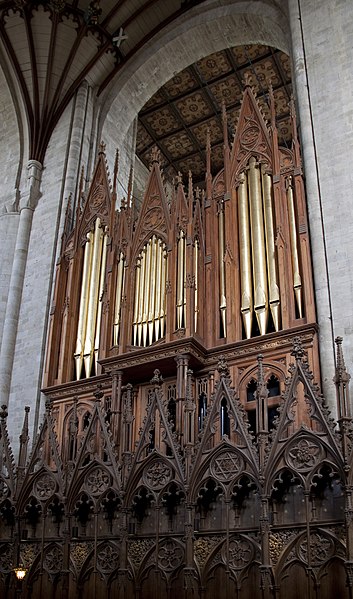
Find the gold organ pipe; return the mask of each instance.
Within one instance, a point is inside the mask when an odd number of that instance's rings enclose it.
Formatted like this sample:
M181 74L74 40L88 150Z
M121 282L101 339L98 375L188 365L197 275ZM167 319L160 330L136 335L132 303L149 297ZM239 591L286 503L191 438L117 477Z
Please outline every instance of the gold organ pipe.
M296 301L300 318L302 318L302 300L301 296L302 292L302 286L300 273L299 260L297 236L296 221L293 192L291 176L288 181L287 195L288 209L291 246L292 265L293 271L293 284Z
M178 265L177 282L178 280L177 289L177 329L182 328L183 324L183 318L185 299L184 277L185 267L185 235L183 231L184 230L180 230L180 235L178 243Z
M164 337L164 333L166 314L166 294L167 272L167 265L168 267L167 258L167 253L165 247L163 247L163 256L161 272L161 298L160 321L160 338Z
M143 303L145 282L146 266L146 253L147 249L145 245L141 253L141 258L140 262L141 268L139 282L140 283L138 297L139 307L137 323L137 343L140 347L142 340L142 331L143 311L144 307Z
M113 344L114 346L118 345L119 339L119 332L121 316L120 317L121 304L124 282L124 256L121 251L119 258L117 272L116 298L115 299L115 310L113 330ZM134 324L135 322L135 311L134 313ZM136 293L135 295L135 302L136 300Z
M253 277L254 285L254 307L261 336L266 333L268 314L267 279L266 264L266 258L264 236L262 200L261 194L260 175L259 169L256 165L255 157L251 157L249 161L249 182L250 204L250 214L252 247Z
M155 315L156 283L156 268L157 250L156 252L157 240L155 234L151 241L151 267L150 278L151 282L150 285L149 300L148 323L148 330L149 344L153 343L153 335Z
M87 320L87 319L89 284L91 271L92 255L92 247L93 233L89 232L87 235L87 239L84 250L84 259L82 280L78 324L76 346L74 357L75 361L76 379L79 380L81 375L83 360L83 351Z
M249 212L247 186L247 177L246 173L241 173L240 178L240 184L238 190L238 207L239 229L240 265L241 293L241 312L246 336L247 340L251 337L251 333L253 316L253 302L251 272L251 250L250 237Z
M139 257L137 261L136 271L135 286L134 314L133 319L133 345L138 345L138 329L139 307L139 294L140 286L141 264L141 258Z
M225 250L224 227L224 207L222 201L219 211L218 218L219 240L219 265L220 287L220 311L221 319L223 327L223 333L226 338L226 297L225 274L225 266L224 262Z
M265 227L267 254L267 268L268 276L269 298L269 303L275 330L279 331L279 316L280 298L277 274L276 263L275 242L273 220L272 197L272 181L271 176L267 173L263 173L262 182L263 180L263 195L264 207Z
M102 247L102 240L103 236L99 218L97 218L95 225L94 239L92 255L92 263L90 280L89 295L86 332L84 348L84 364L86 377L90 376L93 359L95 331L98 303L98 299L100 272Z
M160 320L161 298L163 293L161 283L161 275L163 256L163 248L161 240L157 239L156 242L156 293L154 311L154 328L155 340L158 340L160 337Z
M96 325L94 351L96 371L97 373L97 362L99 349L100 331L102 311L102 299L104 286L105 274L106 261L107 253L107 238L105 230L104 232L102 242L102 254L100 272L100 277L98 299L98 303Z
M195 240L194 251L194 275L195 279L194 288L194 331L197 332L198 322L198 282L199 260L199 245L198 240Z
M147 245L147 249L145 257L146 266L145 269L145 274L143 300L142 330L143 339L142 341L144 348L147 344L148 322L149 299L150 297L151 273L151 238Z

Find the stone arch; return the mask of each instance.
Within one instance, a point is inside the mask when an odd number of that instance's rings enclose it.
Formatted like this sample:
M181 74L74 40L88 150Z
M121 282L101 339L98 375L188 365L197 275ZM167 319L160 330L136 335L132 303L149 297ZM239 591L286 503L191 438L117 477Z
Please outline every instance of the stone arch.
M172 77L194 62L208 55L226 48L251 43L261 43L279 48L289 54L290 50L289 26L285 14L275 3L266 3L261 0L236 2L224 1L220 7L218 2L210 1L196 7L178 20L177 24L173 23L163 29L162 33L154 38L148 47L143 47L116 76L102 97L98 130L107 144L112 146L107 155L113 154L114 139L112 140L110 131L112 127L119 131L120 139L124 138L138 113L151 96Z
M2 174L2 188L0 214L12 211L17 208L17 190L19 190L23 164L28 157L26 152L28 145L27 139L26 118L22 103L9 74L4 66L5 61L1 61L3 66L0 70L0 114L2 117L0 120L0 132L2 139L6 139L6 143L2 144L0 148L0 157L1 163L7 165Z

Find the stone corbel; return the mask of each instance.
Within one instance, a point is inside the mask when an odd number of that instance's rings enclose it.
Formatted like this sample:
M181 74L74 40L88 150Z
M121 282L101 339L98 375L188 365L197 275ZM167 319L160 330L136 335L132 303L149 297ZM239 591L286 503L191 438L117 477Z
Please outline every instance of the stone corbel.
M37 206L38 202L42 194L41 195L40 187L43 167L41 163L35 160L29 160L27 167L27 190L21 195L19 205L20 211L26 207L34 211Z

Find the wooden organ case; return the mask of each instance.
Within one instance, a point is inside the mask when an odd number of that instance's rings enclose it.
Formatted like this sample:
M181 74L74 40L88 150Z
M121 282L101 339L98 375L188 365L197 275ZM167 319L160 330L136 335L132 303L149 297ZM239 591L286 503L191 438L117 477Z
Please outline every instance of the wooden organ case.
M211 173L211 147L208 141L205 190L194 189L191 174L185 188L179 175L171 195L167 197L157 151L153 151L148 182L140 210L132 201L132 179L126 197L116 212L117 159L111 186L102 144L86 198L81 188L77 207L68 206L50 319L44 388L47 399L45 418L32 453L27 459L28 411L25 417L19 461L15 469L6 429L6 409L1 412L2 473L0 492L0 567L3 596L14 597L10 565L19 560L29 569L22 592L29 597L145 598L244 598L352 597L353 570L351 436L352 425L341 338L337 340L337 367L338 425L331 420L318 386L320 379L318 344L304 186L294 108L292 114L293 143L291 149L278 146L273 94L270 89L271 123L266 124L251 87L247 82L233 143L229 146L227 117L224 109L224 167L214 178Z

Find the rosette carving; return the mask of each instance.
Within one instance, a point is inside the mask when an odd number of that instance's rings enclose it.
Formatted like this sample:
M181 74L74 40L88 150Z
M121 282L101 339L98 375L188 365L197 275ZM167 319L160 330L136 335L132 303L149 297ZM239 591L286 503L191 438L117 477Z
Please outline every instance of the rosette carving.
M300 440L290 445L286 452L286 460L290 467L301 472L309 471L318 464L318 463L323 457L323 451L317 440L306 438L301 438Z
M184 556L184 552L181 546L173 540L168 540L167 542L160 546L158 554L158 563L160 567L163 571L170 572L178 568L182 564Z
M85 478L85 486L89 493L93 496L98 496L108 489L110 485L110 477L108 473L102 468L97 467L92 470Z
M50 498L54 493L56 489L56 484L54 479L48 474L43 474L35 481L33 491L37 499L42 500L46 500Z
M163 461L159 460L153 462L150 466L145 469L144 476L145 484L155 489L160 489L166 485L172 478L172 469L166 464Z

